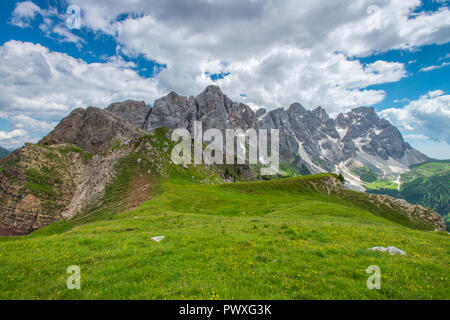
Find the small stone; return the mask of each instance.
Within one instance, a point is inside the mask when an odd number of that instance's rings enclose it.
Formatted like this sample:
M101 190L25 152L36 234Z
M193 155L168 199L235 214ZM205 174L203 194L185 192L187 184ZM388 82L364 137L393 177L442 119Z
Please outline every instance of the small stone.
M162 236L158 236L160 237L154 237L150 239L153 241L159 243L166 237Z

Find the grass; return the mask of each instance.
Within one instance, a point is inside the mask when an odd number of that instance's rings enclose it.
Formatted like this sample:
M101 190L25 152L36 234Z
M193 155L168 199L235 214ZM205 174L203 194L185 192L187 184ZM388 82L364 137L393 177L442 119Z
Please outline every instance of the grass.
M191 169L178 171L174 166L169 177L163 177L155 190L155 197L133 210L115 215L99 212L95 220L80 222L59 222L26 237L0 239L0 299L450 299L450 286L448 266L450 262L450 239L448 233L426 232L396 223L385 211L373 212L364 206L356 193L350 193L345 200L312 191L307 182L316 181L320 176L255 183L220 185L202 185L191 180ZM66 288L67 268L73 264L81 268L82 290L72 291ZM367 290L366 283L369 276L365 271L370 265L378 265L382 272L382 290ZM407 252L408 256L392 256L367 250L375 246L395 246ZM153 236L166 236L160 244L150 241ZM124 178L122 186L130 182Z
M357 168L353 170L353 173L360 177L361 181L368 183L370 183L374 182L378 180L378 178L377 174L367 167L360 167L362 168Z
M54 186L61 184L59 177L52 168L44 167L40 171L36 169L32 168L26 170L26 174L27 178L25 183L25 187L33 194L37 196L43 196L54 197L56 194L54 190Z
M398 190L398 184L394 181L387 180L385 179L381 179L383 180L379 180L369 183L365 184L365 187L370 190L384 189L391 190Z
M434 161L419 165L416 165L411 168L411 171L412 175L424 176L429 177L433 175L447 173L450 169L450 160L444 160L442 161Z

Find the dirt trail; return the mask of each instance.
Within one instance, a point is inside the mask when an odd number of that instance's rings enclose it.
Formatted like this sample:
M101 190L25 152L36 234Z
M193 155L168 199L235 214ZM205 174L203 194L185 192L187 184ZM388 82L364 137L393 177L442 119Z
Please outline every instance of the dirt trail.
M155 180L148 176L142 175L138 175L134 177L130 183L129 188L126 194L124 199L125 211L133 209L137 207L142 203L148 201L152 198L153 191L155 186Z

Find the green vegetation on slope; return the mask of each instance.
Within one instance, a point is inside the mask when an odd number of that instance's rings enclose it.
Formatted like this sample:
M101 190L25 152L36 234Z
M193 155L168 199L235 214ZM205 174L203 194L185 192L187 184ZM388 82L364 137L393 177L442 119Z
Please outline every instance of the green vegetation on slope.
M419 204L430 208L441 214L448 220L448 215L450 211L450 161L439 161L437 162L432 162L421 165L415 166L408 172L402 175L402 183L400 192L397 190L397 186L394 182L382 181L378 181L367 185L368 192L379 194L387 194L395 197L404 199L413 204Z
M379 179L379 180L369 183L365 184L366 189L368 189L370 193L383 194L393 195L397 195L398 188L398 184L395 182L390 180L384 179ZM382 191L380 190L384 191L380 193L376 192L377 190Z
M189 170L178 172L163 178L156 188L154 198L135 209L118 215L99 214L95 220L79 223L60 222L26 237L0 239L0 298L7 299L295 299L450 299L450 285L448 267L450 260L450 239L448 234L413 230L362 208L362 199L353 198L358 194L352 192L346 200L315 191L311 185L325 176L316 176L265 182L221 185L198 184L186 175ZM66 288L67 266L77 265L81 268L82 290L72 292ZM365 271L370 265L378 265L382 271L382 290L368 290L366 286L368 275ZM407 252L408 256L393 256L367 250L375 246L395 246ZM150 241L153 236L166 236L160 244Z
M357 168L353 170L353 173L360 177L361 181L368 183L371 183L377 181L378 177L376 173L371 170L370 168L366 167L360 167L362 168Z

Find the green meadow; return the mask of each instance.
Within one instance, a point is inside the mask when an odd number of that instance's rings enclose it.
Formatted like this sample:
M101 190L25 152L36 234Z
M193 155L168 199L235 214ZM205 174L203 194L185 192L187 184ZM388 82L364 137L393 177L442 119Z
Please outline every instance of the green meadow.
M162 179L155 188L153 198L132 210L119 213L96 211L94 219L81 219L71 222L60 222L25 237L0 239L0 299L9 299L450 299L450 235L446 233L420 230L381 211L376 212L352 198L341 199L302 187L307 179L317 179L321 177L308 177L262 182L219 185L207 185L176 179ZM81 290L67 290L67 268L73 264L81 268ZM381 290L368 290L366 268L373 265L381 268ZM376 246L395 246L406 252L406 256L393 256L368 249ZM151 237L166 236L160 243L152 242Z

